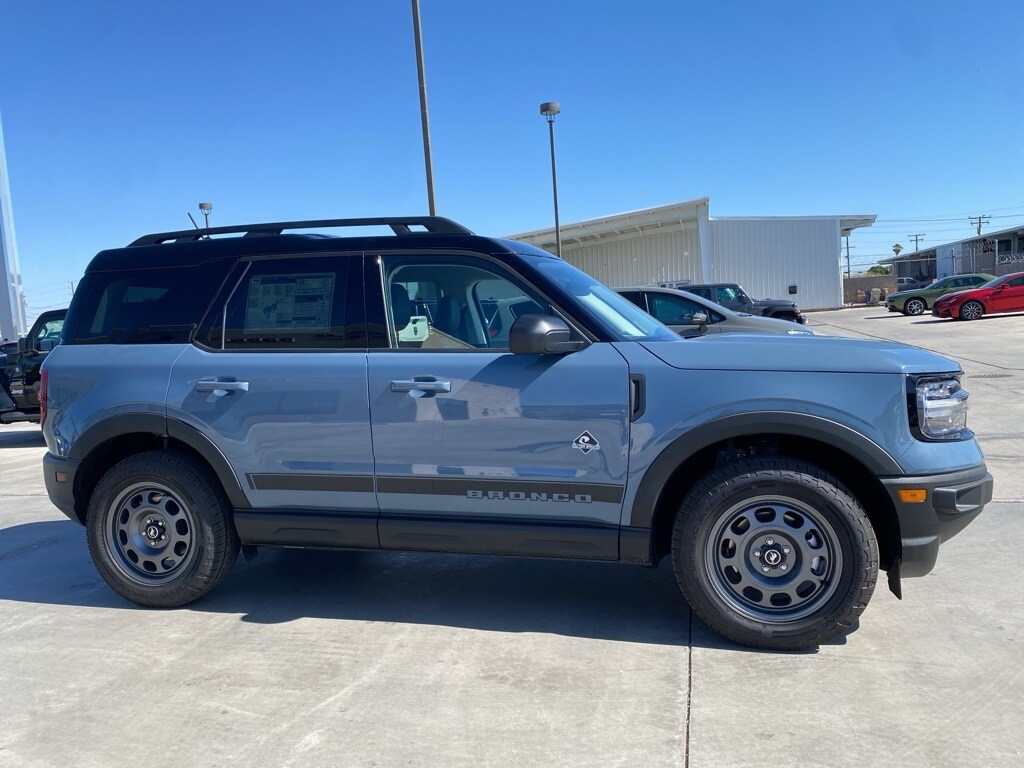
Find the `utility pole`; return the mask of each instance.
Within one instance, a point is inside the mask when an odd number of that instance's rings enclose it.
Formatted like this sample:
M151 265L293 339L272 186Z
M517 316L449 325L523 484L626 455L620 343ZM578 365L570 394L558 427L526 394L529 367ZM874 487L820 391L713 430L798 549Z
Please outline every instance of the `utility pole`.
M907 235L908 239L912 239L914 241L915 249L914 247L915 252L919 251L919 241L925 237L925 234L919 233L920 234Z
M849 238L848 234L845 238L845 244L846 252L845 256L846 260L846 276L848 279L851 275L850 260L850 251L851 247L849 244Z
M412 11L419 86L419 95L421 111L421 123L423 140L429 215L436 216L431 150L425 70L419 4L419 0L412 0Z
M76 287L75 281L69 281L69 285L70 295L73 299L75 289Z
M981 236L982 232L982 225L989 222L991 217L988 215L980 215L978 216L970 217L971 223L976 225L977 236Z

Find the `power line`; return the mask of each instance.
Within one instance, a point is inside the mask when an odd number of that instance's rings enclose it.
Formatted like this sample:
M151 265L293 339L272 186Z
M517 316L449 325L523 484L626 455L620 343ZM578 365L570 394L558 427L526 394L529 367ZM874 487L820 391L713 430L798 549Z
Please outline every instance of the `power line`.
M907 235L907 239L913 239L915 244L915 252L919 250L919 242L925 237L924 233L917 233L919 234Z

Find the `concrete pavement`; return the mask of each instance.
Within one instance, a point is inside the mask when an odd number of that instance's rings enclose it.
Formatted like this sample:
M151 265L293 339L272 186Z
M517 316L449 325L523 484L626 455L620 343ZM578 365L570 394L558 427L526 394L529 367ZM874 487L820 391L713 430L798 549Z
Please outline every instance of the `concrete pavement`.
M1023 504L994 504L959 536L944 546L934 574L905 582L902 603L880 584L859 628L845 639L802 655L762 653L731 646L690 616L667 562L655 570L608 564L390 553L263 551L253 563L239 564L221 587L192 606L174 611L138 610L106 588L89 561L83 531L48 504L38 466L44 449L36 426L0 427L0 766L456 766L726 766L867 765L1024 766L1024 696L1021 555L1024 538ZM992 456L999 498L1023 498L1012 460L1021 446L1017 400L1011 397L1020 364L1012 340L960 339L959 328L910 327L914 320L893 316L888 333L933 333L922 342L963 349L982 362L964 361L973 400L971 420ZM811 325L849 333L872 329L878 309L812 314ZM970 380L972 372L1011 372L1007 378Z

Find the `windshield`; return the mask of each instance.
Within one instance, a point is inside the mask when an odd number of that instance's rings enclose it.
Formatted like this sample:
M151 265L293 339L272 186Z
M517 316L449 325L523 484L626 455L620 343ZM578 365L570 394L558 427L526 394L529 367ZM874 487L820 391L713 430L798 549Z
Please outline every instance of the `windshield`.
M977 286L977 288L992 288L1006 281L1009 276L1001 276L987 282L981 285Z
M680 337L631 302L586 273L559 259L520 254L550 281L556 284L587 310L589 314L619 341L681 341Z

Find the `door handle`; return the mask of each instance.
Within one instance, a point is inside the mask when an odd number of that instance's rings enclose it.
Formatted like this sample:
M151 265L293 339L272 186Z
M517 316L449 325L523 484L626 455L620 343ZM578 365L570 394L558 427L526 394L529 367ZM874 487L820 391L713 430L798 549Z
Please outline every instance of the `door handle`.
M390 383L390 390L397 393L419 391L433 393L451 393L451 381L439 381L434 377L421 376L406 380L392 380Z
M197 381L195 388L198 393L212 393L221 396L233 392L247 392L249 389L249 382L245 381L210 379L202 379Z

